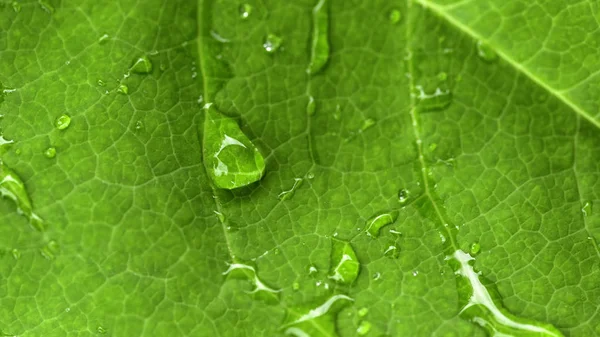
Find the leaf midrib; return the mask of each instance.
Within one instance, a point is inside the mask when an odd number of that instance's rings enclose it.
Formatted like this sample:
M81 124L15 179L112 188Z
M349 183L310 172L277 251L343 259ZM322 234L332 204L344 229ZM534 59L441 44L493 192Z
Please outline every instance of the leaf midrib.
M488 43L487 39L458 20L444 10L443 6L433 3L428 0L406 0L409 2L416 2L427 8L459 30L475 39L483 42L489 45L496 52L498 56L511 66L518 72L523 74L550 94L557 98L572 109L575 113L584 118L597 128L600 129L600 120L597 120L591 115L574 102L564 95L558 90L550 86L530 70L517 61L507 53L500 49Z

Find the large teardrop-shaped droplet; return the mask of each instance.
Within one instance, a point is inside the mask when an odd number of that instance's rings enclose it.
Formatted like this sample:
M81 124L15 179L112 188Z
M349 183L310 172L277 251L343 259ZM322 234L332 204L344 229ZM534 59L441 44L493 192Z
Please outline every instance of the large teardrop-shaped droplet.
M265 165L264 158L256 147L241 130L237 123L233 120L223 115L210 105L205 108L206 117L204 126L203 143L203 161L208 174L217 187L225 189L234 189L248 185L261 179L265 169Z
M24 184L20 177L13 170L8 167L0 160L0 196L6 197L14 201L17 206L17 211L27 217L33 227L40 231L44 230L44 225L42 219L33 212L32 204Z

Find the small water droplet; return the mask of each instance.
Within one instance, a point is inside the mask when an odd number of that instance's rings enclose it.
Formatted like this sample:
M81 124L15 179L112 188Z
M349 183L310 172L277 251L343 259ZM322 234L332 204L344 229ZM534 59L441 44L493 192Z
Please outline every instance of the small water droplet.
M431 143L428 148L430 152L431 152L435 151L438 145L436 144L438 143Z
M281 291L272 288L263 283L259 278L256 271L255 267L247 264L237 263L230 263L227 270L222 273L222 275L226 275L233 274L249 279L253 283L254 289L250 293L266 292L275 295Z
M229 43L230 41L230 40L220 35L217 31L211 29L210 34L212 38L221 43Z
M399 200L400 204L404 204L408 201L409 197L409 192L408 190L403 188L398 191L398 202Z
M492 62L496 60L497 59L497 55L495 51L487 44L481 41L477 41L477 50L478 56L482 59L487 62Z
M42 9L48 13L53 14L55 10L55 9L51 4L46 1L48 0L38 0L38 2Z
M97 82L98 85L102 87L103 87L107 84L102 80L100 78Z
M293 290L297 290L296 291L300 289L300 284L298 282L294 282L292 286Z
M447 80L448 76L446 72L442 72L438 73L437 77L440 81L444 81Z
M138 120L135 125L135 130L140 131L138 130L142 130L144 127L144 123L140 120Z
M59 248L59 246L57 242L53 240L52 240L47 243L47 245L42 248L41 251L42 256L49 260L54 260L55 256L58 252Z
M358 312L358 316L360 317L364 317L368 314L369 310L368 308L365 307L361 308Z
M308 116L311 116L315 114L316 108L316 103L313 96L311 96L313 95L309 96L308 102L306 108L306 112Z
M375 272L372 277L374 281L375 280L376 281L380 279L381 277L381 273L377 272Z
M331 270L329 278L337 282L344 284L351 284L357 278L360 267L357 257L350 243L334 239L332 241L331 266Z
M372 325L369 321L362 321L359 325L356 331L359 336L364 336L364 335L368 334L371 329Z
M309 74L315 74L322 70L327 63L329 58L329 54L330 50L328 38L329 20L329 14L327 0L319 0L313 9L312 14L312 24L311 49L310 62L306 72Z
M218 220L222 223L226 222L225 221L225 215L222 213L216 210L214 212L217 217Z
M313 172L308 172L306 176L308 180L314 179L315 176Z
M398 23L401 20L402 16L400 11L396 9L392 9L394 10L391 10L388 16L389 21L394 24Z
M318 272L318 269L315 267L311 265L311 267L310 265L308 269L309 275L310 275L314 274Z
M128 86L124 84L120 84L118 88L117 87L117 92L121 94L126 95L128 94Z
M71 120L70 116L64 114L60 116L55 120L55 127L60 130L63 130L69 127Z
M341 108L339 104L337 104L336 107L336 109L333 115L334 120L339 121L341 118Z
M71 308L67 307L65 310L66 313L69 313L71 310Z
M281 46L283 42L282 38L274 34L268 34L263 44L263 48L269 53L273 53L277 51Z
M239 6L239 12L240 18L245 19L246 19L251 15L253 8L251 5L246 3Z
M588 217L588 216L592 215L592 203L588 201L586 201L581 210L583 214L584 217Z
M436 110L440 110L446 108L452 101L452 94L449 89L443 90L439 87L435 89L434 93L426 93L422 86L418 85L414 87L416 92L412 94L417 100L420 108L425 111Z
M107 329L101 326L98 326L96 330L98 330L96 331L101 334L105 334L109 331Z
M402 232L392 229L389 230L390 233L398 236L402 236Z
M416 270L415 269L412 273L412 274L414 277L418 276L419 272Z
M264 173L265 167L264 159L258 149L242 131L235 121L222 115L210 104L206 109L206 114L204 126L203 143L203 161L209 176L218 188L228 189L232 189L246 186L261 179Z
M98 39L98 43L102 44L109 40L110 38L110 36L108 34L104 34Z
M303 178L294 178L294 183L292 187L288 190L282 192L278 195L278 199L282 201L286 200L292 197L297 189L301 186L303 182Z
M364 120L362 125L360 129L359 128L359 133L363 132L370 128L376 124L376 122L374 119L368 118Z
M393 211L391 212L387 212L375 215L366 222L366 229L367 235L374 237L378 237L380 229L385 226L391 224L395 222L398 216L399 212L397 211Z
M12 5L13 10L17 13L19 13L21 10L21 4L19 2L15 1L13 1L11 5Z
M44 230L43 220L33 212L33 207L23 181L13 170L6 166L2 160L0 160L0 196L8 198L12 200L16 203L18 213L27 217L31 225L36 229L40 231Z
M393 244L395 245L390 245L386 248L384 252L384 256L391 258L398 258L400 255L400 249L397 245Z
M11 250L11 253L13 257L15 260L19 260L21 256L21 252L17 249L15 248Z
M130 69L132 72L140 74L146 74L151 72L153 67L152 63L149 58L145 55L136 59L131 66Z
M44 151L44 155L48 158L54 158L56 155L56 148L54 147L49 147Z
M475 242L471 244L470 251L471 255L476 255L480 252L481 248L480 244L477 242Z

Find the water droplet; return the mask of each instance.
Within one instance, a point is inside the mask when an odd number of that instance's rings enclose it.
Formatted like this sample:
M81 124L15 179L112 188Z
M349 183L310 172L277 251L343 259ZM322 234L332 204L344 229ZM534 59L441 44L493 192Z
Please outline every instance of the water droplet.
M358 316L360 317L364 317L368 314L369 310L368 308L365 307L361 308L358 312Z
M13 144L14 142L13 140L9 140L3 137L5 136L1 135L0 136L0 147L1 147L8 144Z
M152 63L148 57L144 55L144 56L140 57L135 60L134 61L130 68L131 71L135 73L142 74L146 74L151 72L153 67Z
M59 250L59 246L57 242L53 240L52 240L48 242L48 244L41 249L41 253L46 259L50 260L54 260L55 256L58 252Z
M376 281L380 279L381 277L381 273L379 272L375 272L372 277L374 281Z
M391 10L388 17L390 22L394 24L398 23L401 20L402 16L400 11L396 9L392 9L394 10Z
M299 290L300 288L300 284L298 282L294 282L292 286L293 290Z
M490 336L523 336L556 337L564 335L551 325L537 322L532 320L519 318L507 312L503 307L499 306L502 301L496 298L496 291L490 292L484 283L489 286L493 286L493 284L480 281L480 274L473 269L471 262L475 260L472 256L458 249L450 256L445 259L449 261L457 276L457 289L459 289L459 302L462 307L459 311L460 317L471 322L475 323L485 329Z
M418 85L414 87L416 91L413 95L417 100L420 108L425 111L436 110L440 110L445 108L451 103L452 99L452 94L449 89L443 90L439 87L435 89L434 93L426 93L422 86Z
M389 230L390 233L398 236L402 236L402 232L392 229Z
M419 272L416 270L415 269L412 273L412 274L414 277L418 276Z
M480 252L481 248L480 244L477 242L473 242L475 243L472 243L470 248L470 252L472 255L476 255Z
M301 178L294 178L294 183L292 187L289 190L281 192L278 196L278 199L282 201L286 200L292 197L295 191L302 185L303 179Z
M337 336L335 324L330 323L335 321L335 317L339 311L346 305L355 300L343 294L338 294L332 296L322 303L320 302L313 305L301 306L295 307L288 311L283 326L285 334L298 337L317 336Z
M254 267L250 265L239 263L231 263L225 272L222 273L222 275L235 274L242 277L247 278L253 283L254 289L249 293L267 292L265 293L277 294L282 290L277 290L272 288L268 286L260 280Z
M71 308L67 307L65 310L66 313L69 313L71 310Z
M118 88L117 87L117 92L121 94L127 95L128 93L128 86L124 84L120 84Z
M592 213L592 203L588 201L587 203L586 201L581 210L584 216L585 217L590 216Z
M56 148L54 147L49 147L44 151L44 155L48 158L54 158L56 155Z
M360 266L355 253L352 247L349 243L335 239L333 239L332 242L331 265L331 270L329 278L337 282L344 284L350 284L357 278Z
M269 53L273 53L278 50L283 42L282 38L274 34L268 34L263 44L263 48Z
M384 254L384 256L391 258L395 258L394 259L399 257L400 249L397 245L390 245L385 249Z
M385 226L391 224L396 221L399 213L398 211L388 212L379 214L374 216L368 220L367 219L366 225L366 229L367 235L374 237L378 237L380 229Z
M19 260L21 256L21 252L17 249L15 248L11 250L11 253L13 257L15 260Z
M217 32L215 30L211 30L210 33L211 37L217 41L221 43L229 43L230 41L230 40L222 36Z
M235 121L222 115L213 106L208 106L206 110L206 117L204 125L203 144L203 161L209 176L218 188L231 189L242 187L258 181L262 178L265 168L264 158L256 147L241 130Z
M372 325L369 321L362 321L359 325L356 331L359 336L364 336L364 335L368 334L371 329Z
M309 265L308 272L309 270L309 275L310 275L314 274L318 272L318 269L315 267L311 265L310 267Z
M103 87L107 84L102 80L100 78L97 82L98 85L102 87Z
M398 199L400 203L400 204L404 204L408 201L409 197L409 191L406 189L400 189L398 192Z
M308 172L306 176L308 180L314 179L315 176L313 172Z
M64 114L60 116L55 120L55 127L60 130L63 130L69 127L71 120L70 116Z
M245 19L246 19L251 15L253 8L250 4L241 4L239 8L239 12L240 18Z
M103 44L110 39L110 36L108 34L104 34L98 39L98 43Z
M98 330L96 331L101 334L105 334L109 331L107 329L101 326L98 326L96 330Z
M312 29L310 62L306 72L309 74L315 74L322 70L328 61L330 49L328 38L329 21L328 0L319 0L313 9L312 14L312 21L313 25Z
M204 99L203 95L199 95L198 99L197 100L197 104L202 105L202 104L204 100Z
M38 2L42 9L48 13L53 14L55 10L54 7L45 0L38 0Z
M496 60L497 59L497 55L495 51L487 44L481 41L477 41L477 50L478 56L482 59L487 62L492 62Z
M13 1L11 5L12 5L13 10L17 13L19 13L21 10L21 4L19 2L15 1Z
M441 81L446 81L448 76L446 72L441 72L439 74L438 72L437 78Z
M363 132L370 128L376 124L376 122L374 119L368 118L364 120L362 125L360 129L359 128L359 133Z
M336 110L333 115L334 120L335 120L339 121L341 118L341 108L339 104L336 105Z
M438 143L431 143L428 148L430 152L431 152L435 151L438 145L436 144Z
M311 96L313 95L309 96L308 102L306 108L306 112L308 116L311 116L315 114L316 108L316 103L313 96Z
M212 212L216 213L215 214L218 220L222 223L224 223L226 219L225 220L225 215L222 213L216 210Z
M138 130L142 130L144 127L144 123L140 120L138 120L135 125L135 130L140 131Z
M3 161L0 160L0 195L8 198L12 200L16 203L18 212L28 218L32 226L39 231L43 231L44 227L42 219L34 213L32 205L24 184L21 178L12 170L6 166Z

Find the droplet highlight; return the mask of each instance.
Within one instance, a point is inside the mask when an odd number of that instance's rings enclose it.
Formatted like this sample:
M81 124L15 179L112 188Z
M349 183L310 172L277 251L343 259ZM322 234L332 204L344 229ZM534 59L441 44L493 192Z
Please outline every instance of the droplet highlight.
M268 34L263 44L263 48L269 53L273 53L277 51L281 46L283 42L282 38L274 34Z
M407 203L409 199L409 191L406 189L400 189L398 192L398 199L399 203L403 205Z
M206 116L204 125L203 144L203 161L209 176L216 186L225 189L232 189L246 186L261 179L264 173L265 167L264 158L256 147L241 130L235 121L220 114L212 105L208 105L205 110Z
M239 14L240 18L245 19L249 18L252 12L253 8L250 4L241 4L239 8Z
M355 281L359 273L360 265L356 256L355 252L350 244L350 243L334 239L332 241L331 270L329 278L339 283L346 284L350 284Z
M374 216L367 221L366 226L366 231L367 235L374 237L378 237L381 228L387 225L391 224L395 222L398 216L399 212L397 210L392 212L388 212L379 214Z
M311 49L311 53L309 65L307 69L307 74L315 74L322 70L328 61L330 49L328 39L329 21L328 0L319 0L313 9L312 14L313 28L312 26Z

